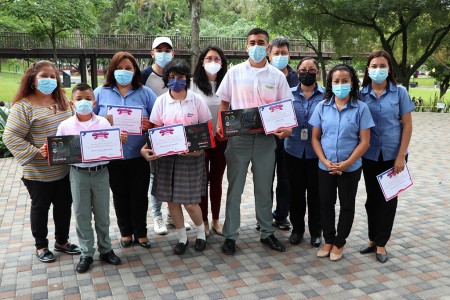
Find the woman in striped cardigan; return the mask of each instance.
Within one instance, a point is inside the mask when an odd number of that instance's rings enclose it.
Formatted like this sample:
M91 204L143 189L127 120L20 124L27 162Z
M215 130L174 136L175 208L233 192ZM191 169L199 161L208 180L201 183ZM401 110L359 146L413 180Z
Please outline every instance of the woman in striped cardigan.
M55 260L53 253L48 249L47 228L49 207L53 203L53 217L55 225L55 251L64 252L70 254L80 254L79 247L68 242L72 200L68 173L69 165L58 165L48 166L42 154L47 150L46 137L55 135L59 124L73 114L61 85L59 73L54 64L49 61L39 61L32 64L26 71L23 77L18 91L13 101L3 138L5 144L15 157L22 168L22 179L31 197L31 208L30 217L32 234L35 239L36 255L41 262L51 262Z

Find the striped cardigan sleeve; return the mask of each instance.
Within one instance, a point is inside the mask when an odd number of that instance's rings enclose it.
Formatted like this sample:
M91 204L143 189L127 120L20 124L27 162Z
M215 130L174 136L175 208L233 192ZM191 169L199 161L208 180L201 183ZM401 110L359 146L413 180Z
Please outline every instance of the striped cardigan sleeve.
M17 160L20 165L26 165L34 160L36 155L39 151L39 147L30 143L27 137L30 131L30 111L23 103L17 102L11 107L3 137L3 140L6 146L11 152Z

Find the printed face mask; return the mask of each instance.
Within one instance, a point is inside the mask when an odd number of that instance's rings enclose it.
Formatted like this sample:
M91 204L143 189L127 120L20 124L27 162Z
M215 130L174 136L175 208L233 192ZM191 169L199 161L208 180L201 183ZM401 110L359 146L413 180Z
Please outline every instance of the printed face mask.
M213 75L219 72L219 71L222 67L221 64L215 63L216 62L212 62L204 64L204 68L206 72Z
M378 68L374 69L369 69L369 76L372 80L378 84L383 82L388 76L388 68Z
M162 68L164 68L172 59L172 53L160 52L156 52L155 55L155 60L156 64Z
M114 72L114 76L118 84L119 83L121 85L127 85L132 81L134 73L130 71L126 70L115 70Z
M289 56L284 56L278 55L280 56L273 56L272 59L272 65L278 69L281 70L285 68L288 64Z
M170 79L167 84L168 88L177 93L181 92L186 86L186 81L185 79L177 78L173 78L175 79Z
M75 102L75 106L76 112L77 113L84 116L87 115L91 113L93 109L93 101L82 99L84 100L79 100Z
M254 62L258 63L262 61L266 56L267 55L265 46L260 46L256 45L249 48L248 47L248 52L249 56Z
M332 87L332 91L336 97L340 99L345 99L343 98L347 97L351 90L351 88L350 84L341 84L337 85L333 85Z
M40 78L42 79L38 79L38 82L37 89L44 94L48 95L53 93L57 86L57 82L56 79L46 78Z

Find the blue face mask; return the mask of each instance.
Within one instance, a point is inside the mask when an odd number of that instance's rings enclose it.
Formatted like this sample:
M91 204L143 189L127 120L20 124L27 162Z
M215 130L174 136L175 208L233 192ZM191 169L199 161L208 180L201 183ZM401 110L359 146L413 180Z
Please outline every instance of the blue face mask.
M156 64L162 68L164 68L172 59L172 53L160 52L156 52L155 55L155 60Z
M126 70L115 70L114 72L114 76L118 84L119 83L121 85L127 85L132 81L134 73L130 71Z
M369 69L369 76L374 82L378 84L383 82L388 76L388 68L378 68L374 69Z
M36 88L41 92L44 94L48 95L53 93L57 86L57 82L56 79L46 78L40 78L42 79L38 79L38 84Z
M168 88L173 91L177 93L181 92L182 90L186 88L186 81L185 79L177 78L173 78L175 79L170 79L167 84Z
M256 46L249 47L248 50L249 57L255 62L257 63L261 62L266 56L267 54L266 50L267 48L268 47L255 45Z
M340 99L345 99L343 98L347 97L351 90L351 88L350 84L339 84L337 85L332 85L332 91L335 96Z
M280 56L272 56L272 65L278 69L281 70L285 68L288 64L289 56L284 56L278 55Z
M79 100L75 102L75 105L76 113L84 116L89 114L92 112L93 108L93 101L87 100Z

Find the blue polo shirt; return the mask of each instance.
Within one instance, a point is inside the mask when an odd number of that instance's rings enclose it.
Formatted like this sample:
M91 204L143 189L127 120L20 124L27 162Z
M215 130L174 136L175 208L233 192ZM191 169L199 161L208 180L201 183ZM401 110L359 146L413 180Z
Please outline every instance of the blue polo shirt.
M94 113L100 116L103 116L107 114L106 109L108 105L122 105L139 107L143 108L143 117L148 118L156 99L156 95L150 88L143 86L136 90L131 88L126 95L122 97L116 86L112 87L102 87L95 88L94 94L97 104L94 108ZM145 134L140 135L129 135L127 141L123 146L124 155L124 159L128 159L140 157L140 150L146 142Z
M286 152L295 157L302 158L305 152L305 159L318 158L314 151L311 144L311 137L312 127L308 122L312 115L318 103L323 100L324 93L324 89L316 84L313 93L309 99L306 99L301 90L301 85L300 83L293 92L294 99L293 103L296 115L298 126L292 129L292 135L284 139L284 144ZM308 140L301 140L300 138L301 128L308 127Z
M378 99L372 89L370 84L361 89L361 95L362 99L368 106L372 115L375 125L371 130L370 147L363 157L372 160L377 161L381 151L383 155L383 160L395 160L398 154L401 142L402 132L402 124L401 117L406 114L414 110L415 106L411 100L406 89L402 86L398 86L389 81L385 90Z
M324 100L317 105L309 121L310 125L322 129L321 144L324 153L327 159L335 163L344 161L348 159L358 145L360 140L359 135L360 131L375 126L368 107L364 102L357 100L356 102L350 100L339 112L336 106L334 96L327 102ZM355 163L346 170L346 172L351 172L360 168L362 164L360 157ZM319 165L320 169L327 171L328 169L319 161Z

